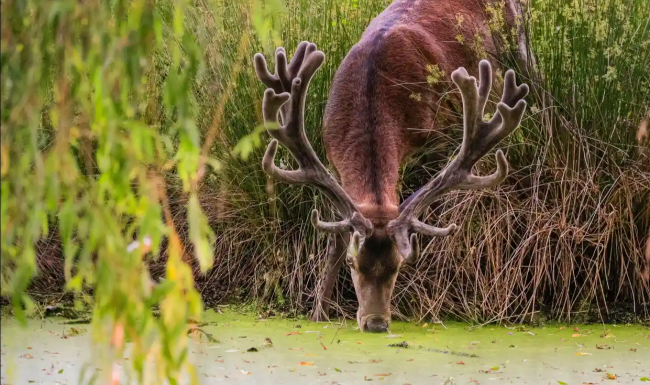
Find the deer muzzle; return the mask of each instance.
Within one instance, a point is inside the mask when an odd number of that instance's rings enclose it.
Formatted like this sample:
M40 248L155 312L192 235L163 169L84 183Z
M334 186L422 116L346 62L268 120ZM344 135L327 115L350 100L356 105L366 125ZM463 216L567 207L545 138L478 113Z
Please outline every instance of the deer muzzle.
M390 324L390 319L385 316L376 314L378 315L371 315L364 317L359 324L362 331L365 331L375 333L384 333L388 332L388 328Z

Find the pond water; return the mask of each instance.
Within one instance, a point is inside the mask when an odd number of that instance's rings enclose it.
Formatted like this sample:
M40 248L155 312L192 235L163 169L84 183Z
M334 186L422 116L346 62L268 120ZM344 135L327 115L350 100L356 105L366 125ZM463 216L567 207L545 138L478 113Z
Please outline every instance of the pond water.
M201 384L430 384L629 384L643 383L650 374L650 328L638 325L555 325L542 328L512 328L488 325L476 329L461 323L418 325L396 322L391 325L390 334L368 334L359 332L354 321L341 324L272 319L262 320L229 312L220 315L210 310L205 318L210 322L190 338L191 359L197 368ZM50 318L43 320L30 320L27 328L21 328L13 319L2 319L2 384L78 384L81 367L93 356L93 344L89 333L90 325L65 325L61 319ZM205 333L219 340L210 342Z

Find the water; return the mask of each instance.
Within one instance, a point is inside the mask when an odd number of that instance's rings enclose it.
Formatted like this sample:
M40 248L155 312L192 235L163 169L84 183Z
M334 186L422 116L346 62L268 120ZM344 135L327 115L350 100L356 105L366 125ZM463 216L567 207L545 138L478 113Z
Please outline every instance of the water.
M585 384L593 383L630 384L642 383L642 377L650 377L650 329L642 326L578 325L523 329L489 326L471 330L467 324L455 323L428 325L393 323L390 335L360 333L353 321L343 325L269 319L261 320L233 313L219 314L209 311L205 319L213 323L200 328L221 341L210 343L203 333L191 336L190 356L200 375L200 384L366 384L370 383L391 384ZM93 348L88 325L64 325L60 319L30 320L27 328L22 328L13 320L4 318L2 326L2 384L78 384L81 366L93 356ZM408 347L389 347L389 345L407 341ZM69 337L73 326L82 334Z

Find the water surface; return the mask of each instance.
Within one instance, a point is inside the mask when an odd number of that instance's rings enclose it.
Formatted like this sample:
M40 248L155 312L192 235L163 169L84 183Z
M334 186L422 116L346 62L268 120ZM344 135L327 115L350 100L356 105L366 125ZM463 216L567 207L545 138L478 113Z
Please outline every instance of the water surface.
M210 310L205 317L209 323L190 338L190 356L200 375L200 384L366 384L370 383L391 384L611 384L645 383L641 378L650 377L650 329L639 325L557 325L538 328L487 326L476 328L460 323L417 325L397 322L392 324L390 334L361 334L352 320L342 325L292 320L264 319L228 312L220 315ZM94 351L88 325L64 325L61 319L49 318L45 320L30 320L26 328L21 328L13 319L2 320L2 384L78 384L81 367L92 358ZM211 335L220 342L210 341L204 333Z

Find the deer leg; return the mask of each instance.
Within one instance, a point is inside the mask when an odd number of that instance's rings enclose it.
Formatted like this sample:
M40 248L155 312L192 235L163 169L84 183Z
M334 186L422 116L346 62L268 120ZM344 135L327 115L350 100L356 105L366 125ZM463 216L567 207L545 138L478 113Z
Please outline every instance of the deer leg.
M327 265L319 283L319 287L314 309L310 319L315 322L329 321L329 311L333 289L341 266L345 260L349 239L349 232L342 234L331 234L328 238Z

